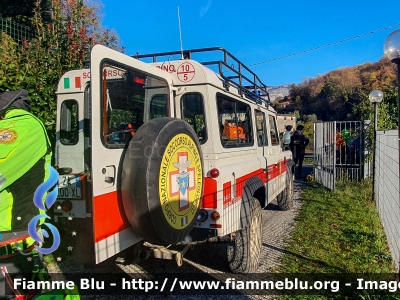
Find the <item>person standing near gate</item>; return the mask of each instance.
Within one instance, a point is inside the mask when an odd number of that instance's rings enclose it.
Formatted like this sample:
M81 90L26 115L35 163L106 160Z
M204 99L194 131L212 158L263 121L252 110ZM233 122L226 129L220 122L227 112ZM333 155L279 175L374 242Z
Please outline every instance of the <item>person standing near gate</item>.
M297 174L297 178L301 178L302 174L302 166L305 154L305 149L309 143L309 139L305 136L303 134L304 126L302 125L298 125L297 128L296 132L292 135L290 144L290 148L292 152L295 165L298 163Z

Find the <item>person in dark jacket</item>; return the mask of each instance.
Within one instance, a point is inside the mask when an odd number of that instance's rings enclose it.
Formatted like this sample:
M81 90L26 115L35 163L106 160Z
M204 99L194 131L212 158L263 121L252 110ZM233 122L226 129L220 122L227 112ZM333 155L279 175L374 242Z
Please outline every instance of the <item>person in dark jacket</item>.
M302 166L305 154L305 149L309 143L309 139L305 136L303 134L304 126L302 125L298 125L296 132L292 135L290 144L290 148L292 152L295 165L298 163L297 173L297 177L301 178L302 174Z

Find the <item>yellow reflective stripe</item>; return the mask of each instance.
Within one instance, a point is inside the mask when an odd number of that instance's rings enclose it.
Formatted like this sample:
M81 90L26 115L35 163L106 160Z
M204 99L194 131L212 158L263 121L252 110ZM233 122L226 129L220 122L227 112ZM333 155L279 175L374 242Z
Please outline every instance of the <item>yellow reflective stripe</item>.
M9 192L7 190L3 190L0 194L0 232L4 231L8 231L12 229L11 227L12 217L13 199L13 195Z
M35 240L33 238L29 237L26 239L26 248L30 248L33 244L34 246Z
M12 224L12 217L13 201L13 196L11 192L9 192L10 204L8 210L7 217L6 217L8 221L7 223L7 227L11 229L8 230L11 230Z
M48 180L50 173L49 167L51 166L51 155L46 155L45 158L45 167L44 165L45 171L45 175L43 181L44 182ZM48 192L45 192L42 198L42 202L46 208L45 202ZM47 218L41 218L39 224L39 225L43 224L46 219ZM46 214L46 211L41 209L39 209L39 213L42 214Z
M3 163L4 162L15 152L16 148L12 150L11 150L8 155L4 158L0 158L0 163Z

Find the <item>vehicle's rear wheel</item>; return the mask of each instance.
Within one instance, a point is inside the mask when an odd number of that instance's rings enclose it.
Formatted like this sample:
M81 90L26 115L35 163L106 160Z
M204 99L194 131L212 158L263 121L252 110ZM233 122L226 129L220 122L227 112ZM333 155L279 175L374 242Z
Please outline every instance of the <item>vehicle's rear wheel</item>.
M278 206L280 209L284 211L289 210L293 207L294 195L293 174L292 176L291 168L287 168L286 177L286 186L282 192L277 196L277 200Z
M258 269L261 253L263 230L263 223L262 210L259 201L252 197L250 204L250 217L251 217L249 226L237 232L236 232L233 244L234 245L228 246L228 261L230 270L235 273L250 273L254 272Z

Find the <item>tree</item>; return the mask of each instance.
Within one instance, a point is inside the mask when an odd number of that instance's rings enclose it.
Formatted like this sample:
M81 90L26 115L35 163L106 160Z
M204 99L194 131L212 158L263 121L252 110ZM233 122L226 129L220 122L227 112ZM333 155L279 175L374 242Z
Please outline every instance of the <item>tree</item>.
M67 70L83 68L84 62L90 59L90 48L95 44L102 44L115 49L123 51L119 44L118 36L113 32L102 27L100 13L101 3L76 0L51 0L52 13L51 18L51 23L45 23L42 17L42 10L39 1L36 1L31 21L37 33L37 39L29 41L24 41L23 45L19 46L4 34L0 38L0 92L23 88L28 90L30 98L33 100L32 105L33 112L45 125L51 137L55 138L56 97L55 93L59 79Z
M300 119L300 115L299 110L295 110L294 113L294 114L296 118L296 120L299 120Z
M315 123L317 122L317 118L316 114L312 114L308 115L303 115L302 119L304 122Z
M282 109L282 107L281 103L277 102L274 102L275 109L278 111Z

